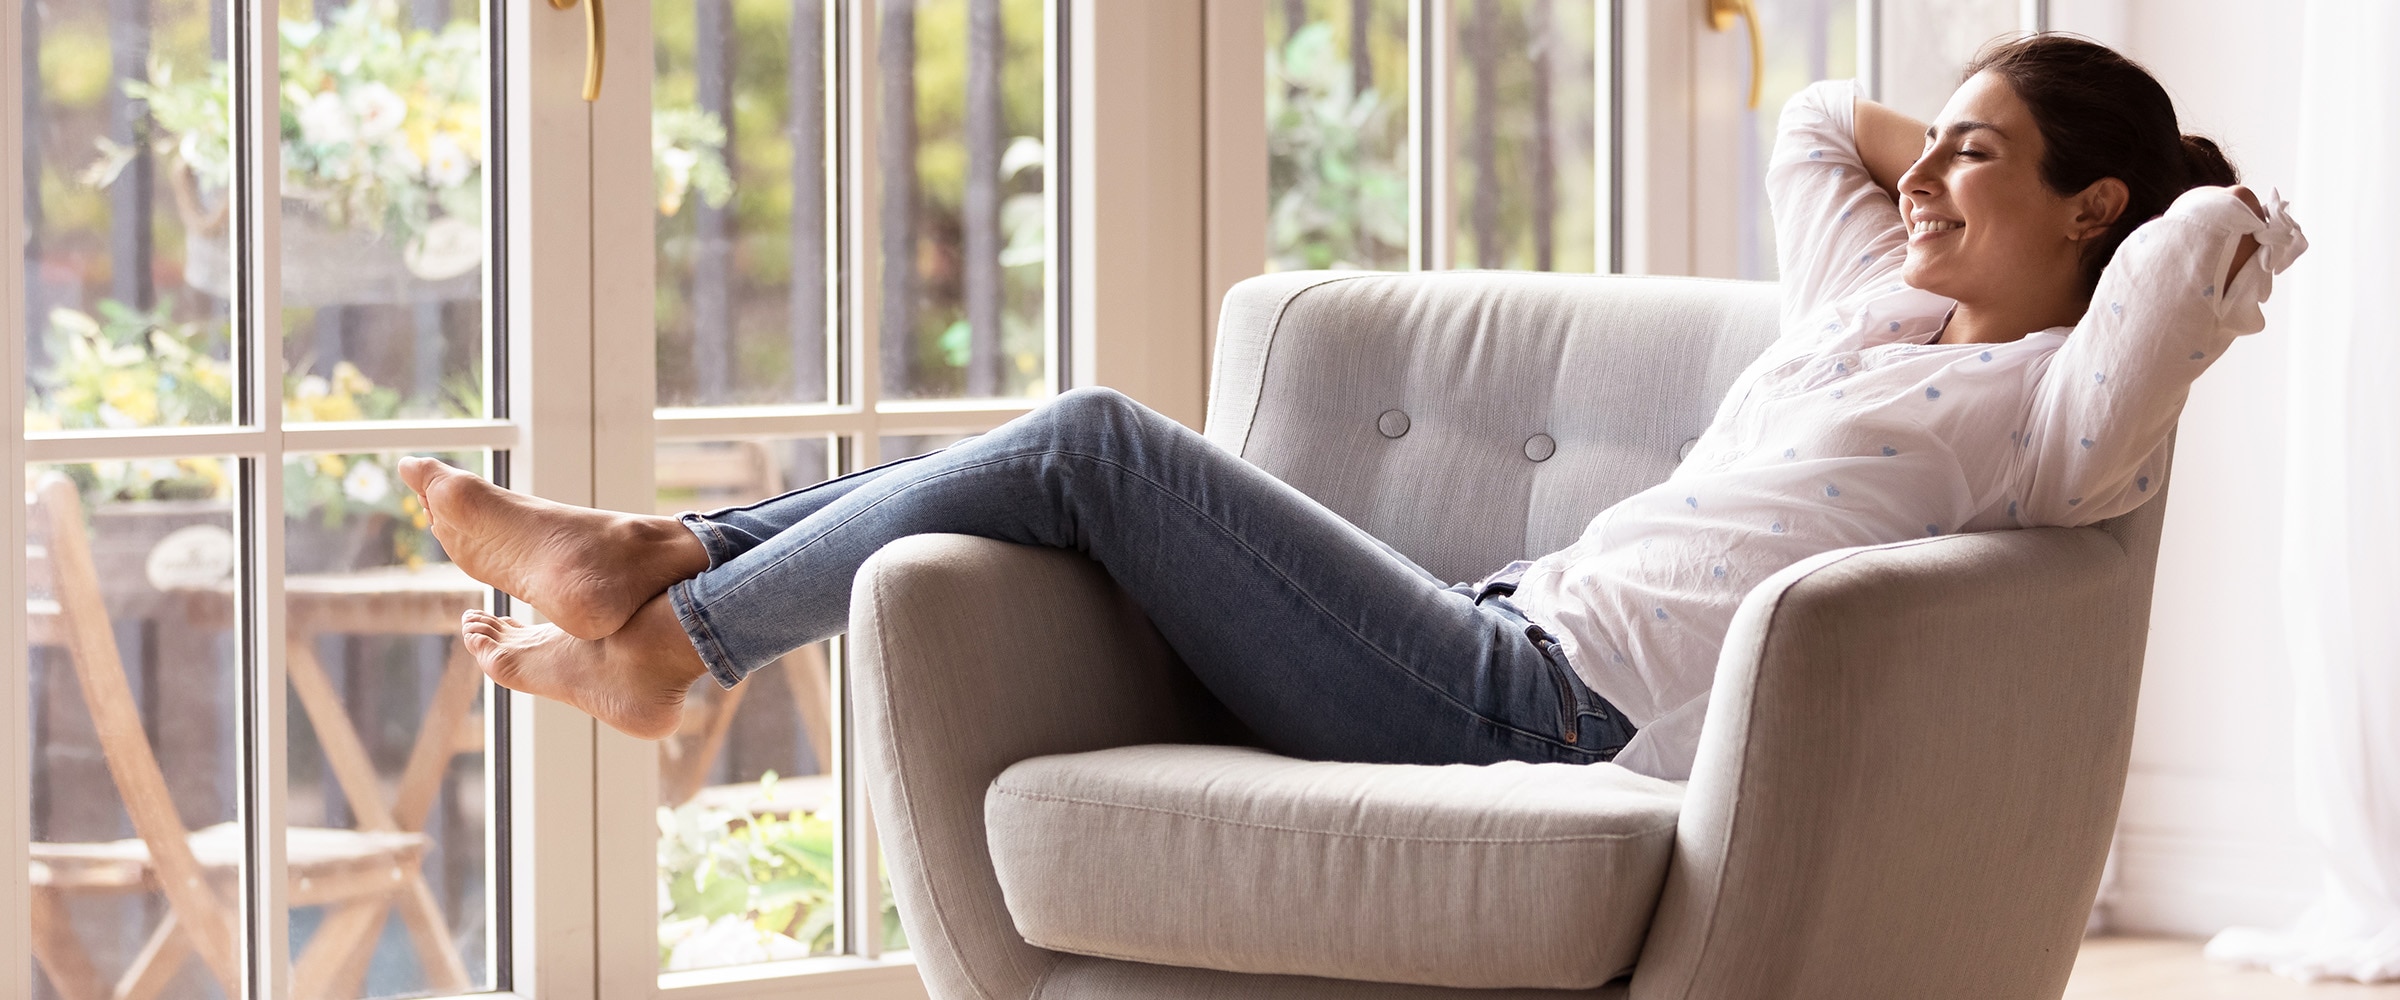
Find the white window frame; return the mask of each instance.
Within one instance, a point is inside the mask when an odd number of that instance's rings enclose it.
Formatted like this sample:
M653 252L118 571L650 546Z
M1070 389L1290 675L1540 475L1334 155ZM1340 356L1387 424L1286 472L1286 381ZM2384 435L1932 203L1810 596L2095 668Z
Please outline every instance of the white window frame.
M1077 385L1111 385L1195 428L1203 417L1210 295L1203 282L1201 55L1190 43L1202 26L1202 7L1100 0L1051 0L1044 7L1053 68L1045 89L1049 261L1044 310L1054 333L1045 379L1054 391ZM831 437L846 443L842 472L873 465L883 436L980 433L1031 410L1041 399L892 400L884 398L875 318L881 314L879 176L875 168L874 4L869 0L828 4L847 52L828 61L834 211L826 213L838 235L828 320L848 344L836 353L846 397L818 405L656 408L652 179L648 156L592 156L592 238L611 252L591 256L592 353L609 362L592 370L592 446L635 461L596 461L591 468L592 499L598 506L641 511L655 502L651 455L658 442ZM847 901L837 927L838 956L661 976L656 967L655 747L602 728L593 731L592 769L610 781L593 799L599 995L607 1000L731 1000L752 997L922 998L925 989L908 954L881 955L878 850L861 777L854 773L846 665L836 640L834 743ZM594 109L591 149L648 148L654 35L645 10L620 9L608 35L610 79ZM1076 84L1105 79L1106 89Z
M288 997L292 985L284 851L287 699L284 675L282 457L306 452L506 451L516 487L560 499L589 500L593 435L589 426L590 262L587 116L577 89L583 57L583 24L535 5L484 3L483 18L504 39L501 142L491 183L505 185L505 225L519 237L503 247L503 273L515 276L508 295L494 296L494 272L487 268L486 327L507 336L509 415L485 419L286 426L281 415L280 267L246 267L232 307L235 344L249 366L237 382L236 424L215 428L26 434L17 416L25 404L24 245L21 88L14 70L0 78L0 176L11 195L0 209L0 301L12 337L0 363L0 396L12 427L5 437L9 467L138 457L231 456L242 469L236 514L254 588L244 595L237 627L246 695L237 711L238 815L251 830L240 909L244 990L254 997ZM562 706L511 694L490 713L486 787L510 791L487 831L487 855L510 881L487 891L487 907L511 902L511 914L489 913L488 927L506 926L507 953L493 952L491 974L505 995L591 996L594 986L590 850L593 818L592 720ZM13 739L0 757L0 942L0 995L26 996L35 970L29 954L12 943L28 940L29 760ZM239 128L233 215L244 261L280 261L280 203L280 130ZM278 121L279 49L274 7L257 1L229 5L237 102L250 123ZM0 664L0 728L22 734L28 721L24 559L13 559L0 585L7 624ZM0 0L0 44L19 52L23 0ZM22 552L27 528L23 502L4 504L7 544Z

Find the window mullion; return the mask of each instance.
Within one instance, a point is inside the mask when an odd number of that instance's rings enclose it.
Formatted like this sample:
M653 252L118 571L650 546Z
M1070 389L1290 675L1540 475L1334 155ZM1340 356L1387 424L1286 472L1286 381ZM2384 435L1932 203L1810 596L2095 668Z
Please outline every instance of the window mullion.
M21 331L8 338L0 360L0 410L12 427L6 436L7 467L21 478L25 457L23 425L26 347L21 319L25 314L23 199L14 193L25 190L22 149L23 121L22 73L0 73L0 192L10 192L0 203L0 307L10 319L5 328ZM30 832L28 739L10 738L0 750L0 846L0 943L31 940L29 860ZM26 505L21 497L5 505L6 542L17 555L0 574L0 607L7 609L0 639L0 733L30 733L28 655L25 631L26 559ZM31 988L32 965L28 949L0 946L0 992L13 993ZM23 54L23 4L34 0L0 0L0 52Z
M1452 208L1450 103L1454 41L1452 0L1409 0L1409 141L1414 169L1409 171L1410 257L1412 270L1443 270L1452 267L1455 219Z
M871 465L880 447L881 353L881 178L875 167L879 107L876 90L878 45L876 7L881 0L851 0L840 7L842 17L837 48L839 124L834 139L838 152L842 274L840 328L848 354L850 397L842 401L858 408L860 421L851 465ZM876 853L864 784L856 773L849 649L838 643L833 685L833 740L841 820L836 836L836 857L841 868L835 951L873 958L880 952L880 884L874 864Z
M280 1000L291 994L286 852L287 738L283 588L284 579L280 247L281 190L279 28L276 9L266 4L227 4L232 23L235 98L231 106L234 163L232 256L241 280L232 301L232 322L239 347L238 419L260 430L259 449L243 456L238 531L249 557L241 575L240 698L236 742L241 758L239 810L247 845L241 883L247 990L252 997Z

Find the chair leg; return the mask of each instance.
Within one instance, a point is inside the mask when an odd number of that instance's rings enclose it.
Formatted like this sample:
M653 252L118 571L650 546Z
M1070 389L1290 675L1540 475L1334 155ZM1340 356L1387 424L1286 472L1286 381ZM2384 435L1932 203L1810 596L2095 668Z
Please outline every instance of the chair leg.
M449 932L445 918L422 871L410 874L395 903L419 956L428 989L439 995L463 994L471 988L468 972Z
M116 1000L155 1000L170 984L192 953L192 940L184 932L176 915L170 910L117 983L113 994Z
M345 970L361 951L370 952L387 913L388 898L379 897L339 905L327 915L307 947L294 964L291 995L297 1000L344 1000L334 995Z
M706 782L708 771L720 753L729 733L731 723L748 690L747 685L713 691L707 720L697 746L689 749L668 767L662 777L662 791L667 802L679 806L696 795Z
M31 950L36 961L62 1000L105 1000L108 996L102 981L87 952L76 938L63 904L55 890L36 888L31 892Z

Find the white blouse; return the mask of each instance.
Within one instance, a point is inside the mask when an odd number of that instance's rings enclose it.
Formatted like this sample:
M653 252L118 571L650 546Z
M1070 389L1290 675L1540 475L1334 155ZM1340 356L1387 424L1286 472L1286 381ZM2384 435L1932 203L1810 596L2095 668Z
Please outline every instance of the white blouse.
M2273 277L2307 246L2278 197L2268 196L2264 221L2223 188L2193 189L2127 239L2107 266L2082 322L1998 344L1933 345L1955 303L1901 282L1907 232L1894 200L1871 181L1855 145L1853 83L1829 80L1809 87L1786 104L1767 177L1783 281L1782 336L1736 380L1708 428L1672 477L1601 512L1572 546L1533 562L1512 601L1555 634L1578 675L1641 729L1616 762L1642 773L1678 780L1688 778L1721 647L1742 597L1773 573L1819 552L1964 531L2089 524L2130 511L2149 497L2191 383L2239 336L2260 330ZM2258 238L2260 250L2227 287L2218 287L2244 234Z

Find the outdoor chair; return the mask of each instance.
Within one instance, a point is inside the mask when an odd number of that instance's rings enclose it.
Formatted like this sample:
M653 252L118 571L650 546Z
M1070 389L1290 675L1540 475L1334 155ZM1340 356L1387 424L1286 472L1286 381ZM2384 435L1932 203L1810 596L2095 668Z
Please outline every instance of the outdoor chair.
M1296 761L1254 749L1100 567L1075 553L950 534L890 544L856 577L851 625L863 769L916 964L935 998L1337 998L1497 1000L1580 997L1698 1000L1893 997L2057 998L2064 989L2101 873L2125 780L2164 496L2100 526L1958 534L1827 553L1788 567L1748 593L1727 636L1690 781L1659 781L1608 763L1429 767ZM1666 478L1779 327L1775 285L1690 279L1451 272L1279 274L1242 282L1223 302L1206 434L1452 581L1566 546L1610 503Z
M196 956L227 996L240 996L235 882L245 847L243 833L234 822L188 830L149 740L120 656L75 483L54 472L39 481L29 524L39 543L28 554L28 579L49 584L49 596L28 603L31 645L63 648L93 724L112 783L136 836L98 843L36 843L31 846L32 949L37 965L63 1000L147 1000L166 988L186 962ZM350 796L361 830L290 828L285 841L290 906L326 908L326 914L294 963L293 994L301 1000L340 1000L357 995L386 917L396 910L407 927L429 986L442 992L464 991L471 984L420 865L430 844L421 827L442 764L460 748L456 734L474 690L471 664L462 690L455 664L436 703L451 706L421 732L395 804L386 804L363 745L347 722L331 717L340 707L312 658L291 658L292 682ZM67 899L82 894L163 896L166 913L115 985L107 985L68 920Z

